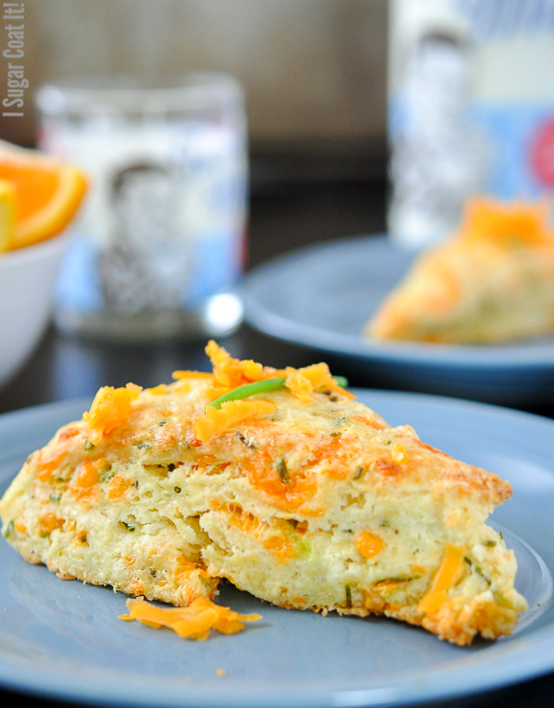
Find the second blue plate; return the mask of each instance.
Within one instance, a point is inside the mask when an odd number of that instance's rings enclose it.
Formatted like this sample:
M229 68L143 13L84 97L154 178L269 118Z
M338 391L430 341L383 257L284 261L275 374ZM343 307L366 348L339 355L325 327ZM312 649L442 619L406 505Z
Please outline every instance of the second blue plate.
M362 327L382 300L400 279L410 264L414 255L394 245L384 236L362 236L342 239L305 248L277 258L253 270L245 279L242 289L247 322L264 333L344 359L346 364L367 375L362 384L447 395L509 405L530 405L554 400L554 337L535 339L495 346L458 346L402 342L392 343L371 342L361 336Z

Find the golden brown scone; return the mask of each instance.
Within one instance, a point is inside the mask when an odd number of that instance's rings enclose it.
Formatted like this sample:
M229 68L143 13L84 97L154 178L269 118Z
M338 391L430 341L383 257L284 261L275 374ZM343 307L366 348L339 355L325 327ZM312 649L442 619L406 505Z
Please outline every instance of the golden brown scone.
M494 343L554 333L554 237L548 226L546 207L520 204L506 205L481 199L469 203L459 232L446 242L424 253L416 259L403 280L389 295L364 328L364 337L377 340L407 340L440 343L464 344Z
M513 587L517 562L499 534L484 523L492 508L511 496L510 485L495 475L459 461L422 442L410 426L390 427L380 416L337 385L325 364L279 371L250 361L238 361L212 342L206 347L214 366L214 373L176 372L176 382L145 391L136 386L101 389L83 419L62 427L50 443L30 456L0 503L4 536L28 561L44 563L63 578L78 578L89 583L108 585L129 594L186 606L196 597L212 597L221 578L280 607L357 615L382 614L422 626L453 643L466 644L478 633L488 638L509 634L527 603ZM269 388L258 393L241 390L244 397L213 406L212 401L246 383Z

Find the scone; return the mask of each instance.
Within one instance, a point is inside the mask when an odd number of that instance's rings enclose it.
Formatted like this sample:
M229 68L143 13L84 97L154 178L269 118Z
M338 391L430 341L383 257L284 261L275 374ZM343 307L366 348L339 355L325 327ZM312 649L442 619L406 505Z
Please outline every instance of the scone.
M279 370L234 358L212 341L207 347L214 373L175 372L176 382L144 390L134 385L101 389L83 419L64 426L44 448L32 453L0 503L4 536L28 561L45 564L60 576L111 587L132 595L187 606L197 598L213 598L222 578L262 599L282 607L363 616L380 613L420 626L456 644L468 644L477 633L489 638L510 634L527 603L514 587L516 560L499 533L484 523L492 508L511 496L510 485L493 474L454 459L420 440L411 426L390 427L378 414L359 402L331 376L325 364Z
M408 340L437 343L464 344L494 343L554 333L554 236L549 226L547 205L503 204L481 199L469 203L459 232L446 242L424 253L417 258L399 285L392 291L366 325L363 334L372 340Z

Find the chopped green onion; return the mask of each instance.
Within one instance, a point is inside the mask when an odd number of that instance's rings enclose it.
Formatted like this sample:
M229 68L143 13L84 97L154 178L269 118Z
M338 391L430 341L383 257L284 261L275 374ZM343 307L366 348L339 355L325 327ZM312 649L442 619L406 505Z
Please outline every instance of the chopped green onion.
M364 472L364 467L360 465L361 466L358 466L353 477L354 480L360 479L362 476Z
M263 393L279 389L285 387L286 377L278 377L254 382L242 385L217 398L208 405L219 409L224 402L243 399L256 394ZM348 385L347 378L340 376L333 377L339 386L344 387Z
M283 387L285 383L285 377L277 377L279 378L267 379L254 382L240 386L219 397L210 403L209 405L219 409L224 402L242 399L260 393L276 390Z
M285 484L291 481L289 473L287 467L286 463L283 457L279 457L276 461L276 469L281 482Z
M116 468L112 466L105 472L104 472L100 478L100 482L102 483L106 483L108 482L115 476L116 472Z
M345 585L345 589L346 607L351 609L352 605L352 595L351 586L347 584Z
M13 519L11 520L10 520L4 532L4 537L9 537L13 531L14 527L14 523Z
M342 376L333 376L333 378L338 385L342 388L344 388L348 387L348 380L346 377Z

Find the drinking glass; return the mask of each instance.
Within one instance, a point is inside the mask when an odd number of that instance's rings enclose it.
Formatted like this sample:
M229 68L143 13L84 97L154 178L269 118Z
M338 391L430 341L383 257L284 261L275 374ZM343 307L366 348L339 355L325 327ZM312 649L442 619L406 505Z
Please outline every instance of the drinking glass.
M90 179L89 192L77 222L75 236L62 269L55 302L54 321L64 333L135 342L188 339L230 334L242 321L242 304L234 289L243 271L247 209L247 124L242 86L227 74L199 72L159 81L119 76L65 81L42 86L35 96L40 115L39 147L85 169Z

